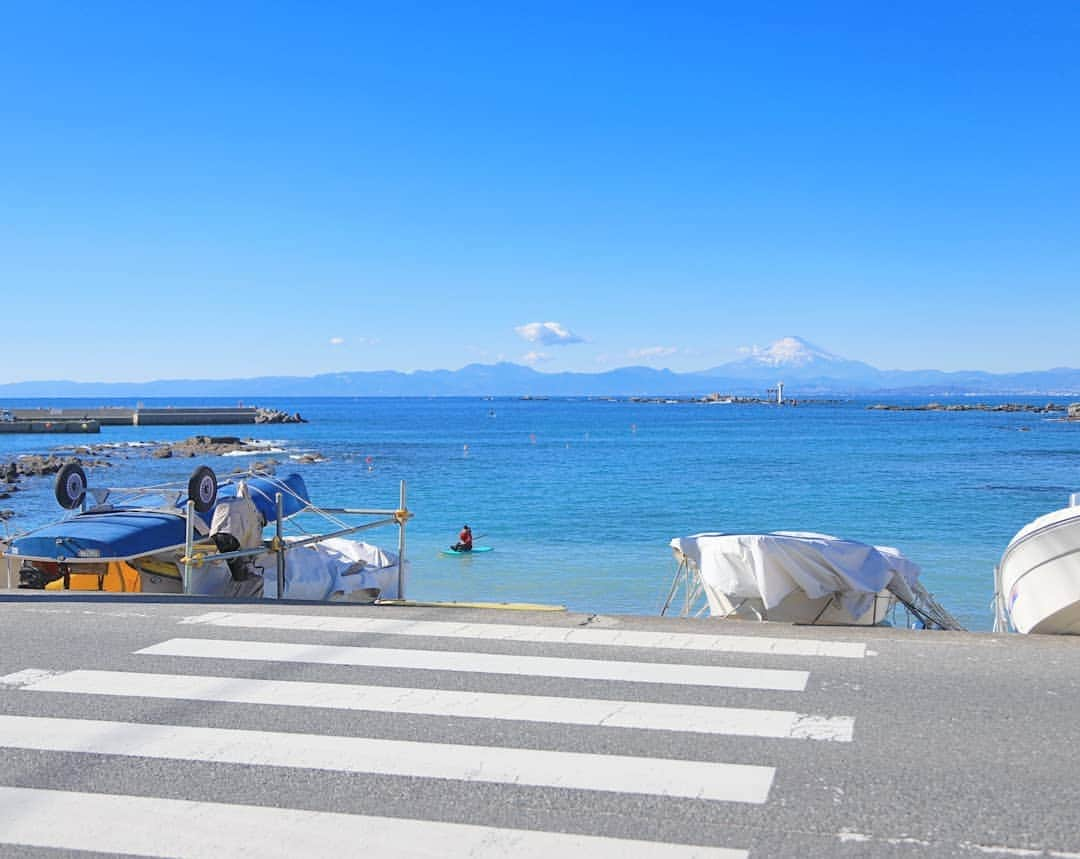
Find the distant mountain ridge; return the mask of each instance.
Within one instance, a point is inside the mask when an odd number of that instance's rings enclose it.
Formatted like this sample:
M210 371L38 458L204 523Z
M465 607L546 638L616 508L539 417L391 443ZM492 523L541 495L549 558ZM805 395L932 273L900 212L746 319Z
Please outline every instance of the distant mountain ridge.
M1080 396L1080 368L1055 368L1044 371L998 374L980 371L898 370L882 371L866 363L840 357L793 336L778 340L766 348L753 348L745 358L698 372L683 373L634 365L599 373L543 373L529 367L507 362L468 365L458 370L386 371L349 371L304 377L272 376L241 379L179 379L144 382L97 382L41 381L0 384L1 398L132 397L220 397L421 396L699 396L713 392L764 396L766 389L783 380L788 396L896 394L943 396L962 394Z

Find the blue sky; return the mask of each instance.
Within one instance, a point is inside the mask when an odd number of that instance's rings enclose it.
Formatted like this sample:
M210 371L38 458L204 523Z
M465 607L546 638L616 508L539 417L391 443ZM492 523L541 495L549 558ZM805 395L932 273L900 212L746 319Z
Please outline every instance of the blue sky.
M886 368L1021 370L1080 364L1080 3L1059 3L624 3L66 3L14 0L0 5L0 280L3 341L0 380L105 380L310 374L343 370L449 368L508 359L548 371L597 371L633 363L697 370L740 358L740 349L797 334L835 353Z

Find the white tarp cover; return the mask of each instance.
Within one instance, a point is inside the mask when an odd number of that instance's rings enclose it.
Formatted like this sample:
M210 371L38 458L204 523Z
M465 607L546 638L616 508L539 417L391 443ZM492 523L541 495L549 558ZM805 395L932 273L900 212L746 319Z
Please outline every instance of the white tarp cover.
M285 599L328 600L337 592L347 599L352 592L370 588L379 588L381 598L392 599L398 596L397 555L363 542L340 538L332 538L319 543L286 551ZM225 562L214 561L193 570L192 581L193 592L202 595L221 596L232 577ZM277 598L277 561L274 552L253 557L257 569L261 566L264 580L263 598ZM405 574L407 578L409 564L405 563Z
M711 604L711 589L735 599L761 598L766 609L775 609L793 590L800 589L811 599L836 594L844 610L856 620L871 608L875 594L887 587L904 597L916 583L921 569L894 548L870 545L827 535L807 532L772 532L761 534L704 533L673 539L669 545L696 566Z
M346 599L353 591L379 587L381 599L393 599L398 597L397 555L363 542L341 538L330 538L319 543L286 551L285 599L326 600L339 591ZM272 552L255 558L256 565L264 567L264 598L277 598L277 576L276 557Z

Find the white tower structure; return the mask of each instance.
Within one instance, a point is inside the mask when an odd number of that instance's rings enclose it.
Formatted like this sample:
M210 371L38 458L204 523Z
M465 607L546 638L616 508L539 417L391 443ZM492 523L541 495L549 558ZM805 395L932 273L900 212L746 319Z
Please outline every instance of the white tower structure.
M784 384L781 380L777 385L777 404L782 406L783 402L783 390Z

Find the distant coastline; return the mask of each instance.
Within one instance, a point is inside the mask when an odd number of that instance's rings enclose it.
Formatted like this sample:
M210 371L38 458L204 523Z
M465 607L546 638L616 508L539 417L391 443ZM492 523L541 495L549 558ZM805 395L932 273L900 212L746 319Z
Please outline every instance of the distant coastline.
M1025 412L1041 414L1064 413L1067 420L1080 420L1080 403L1060 404L1050 402L1044 405L1039 405L1013 402L996 404L976 403L961 403L945 404L934 402L923 405L879 404L868 405L867 410L896 411L934 411L957 412L979 411L986 412Z
M340 372L307 377L271 376L242 379L182 379L135 382L32 381L0 383L0 399L120 398L137 399L234 399L253 401L288 398L329 397L655 397L703 398L718 390L735 397L769 398L769 390L783 382L787 395L802 400L818 397L915 397L935 399L969 396L1046 397L1080 399L1080 369L1062 368L1036 372L996 374L973 371L881 371L864 364L818 360L793 366L734 363L696 372L681 373L647 367L626 367L599 373L545 373L517 364L469 365L458 370Z

